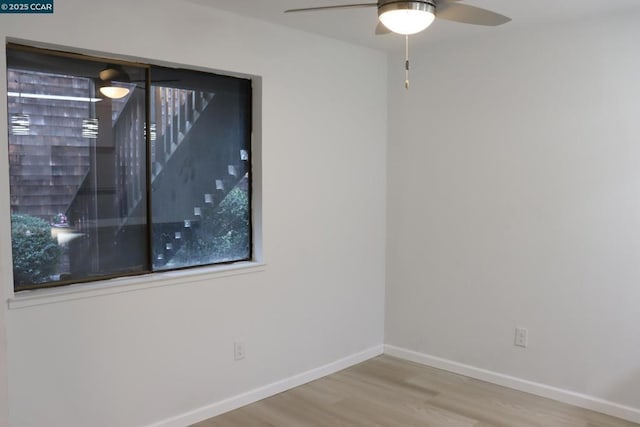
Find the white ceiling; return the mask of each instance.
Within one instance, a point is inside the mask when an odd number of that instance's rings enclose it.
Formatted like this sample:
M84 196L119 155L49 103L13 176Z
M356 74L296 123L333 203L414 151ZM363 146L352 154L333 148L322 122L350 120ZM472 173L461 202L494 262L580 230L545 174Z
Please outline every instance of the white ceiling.
M404 49L403 37L398 35L374 36L373 32L377 21L377 12L375 7L368 9L356 9L293 14L283 14L284 10L291 8L311 7L341 4L375 2L374 0L202 0L185 0L195 3L220 9L286 26L377 49L389 51ZM514 29L560 21L578 20L590 16L635 9L640 11L640 1L636 0L466 0L468 4L492 10L511 17L513 21L500 27L481 27L438 20L428 29L422 33L412 37L412 43L421 44L451 38L467 37L489 32L506 32Z

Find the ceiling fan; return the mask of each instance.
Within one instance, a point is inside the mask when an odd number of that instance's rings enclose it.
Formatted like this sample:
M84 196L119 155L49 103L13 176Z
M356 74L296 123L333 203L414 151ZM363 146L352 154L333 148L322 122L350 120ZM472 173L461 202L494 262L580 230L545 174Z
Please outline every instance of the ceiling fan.
M376 34L383 34L392 32L404 35L415 34L424 30L437 18L462 23L486 26L499 26L512 20L508 17L482 8L458 3L462 0L379 0L375 3L364 3L289 9L284 13L308 12L325 10L378 7L379 24L376 30Z
M108 66L99 72L99 92L106 97L113 99L120 99L129 94L130 90L129 88L123 85L117 85L113 83L117 81L125 85L131 82L131 80L128 74L121 65L113 64L109 64Z
M406 72L405 87L409 89L409 59L408 36L422 31L429 27L436 18L462 23L486 26L497 26L510 22L511 18L492 11L460 3L461 0L379 0L375 3L363 3L290 9L284 13L292 13L344 9L377 7L379 21L376 27L375 34L379 35L393 33L405 35L406 45L406 55L405 68Z
M146 79L141 79L135 80L131 78L122 65L116 64L107 64L107 66L98 73L99 78L97 82L98 86L98 91L103 95L112 99L119 99L123 98L129 94L131 88L144 88L135 84L138 83L146 83ZM150 82L152 86L158 83L166 83L179 81L175 79L164 79L160 80L156 79Z

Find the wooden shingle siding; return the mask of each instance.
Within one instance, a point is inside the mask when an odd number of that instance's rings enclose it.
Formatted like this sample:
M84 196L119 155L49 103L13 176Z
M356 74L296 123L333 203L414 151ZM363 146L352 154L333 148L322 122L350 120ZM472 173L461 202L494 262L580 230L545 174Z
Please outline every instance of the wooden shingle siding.
M36 94L70 96L91 98L96 95L92 93L93 85L89 79L15 70L8 70L8 91L20 95L9 97L8 108L10 122L13 115L20 114L28 116L29 128L27 135L13 135L10 127L9 139L11 198L11 213L22 213L37 216L49 221L55 215L66 211L82 181L89 170L90 140L82 136L82 128L83 120L93 117L93 106L91 102L54 100L22 97L21 94Z

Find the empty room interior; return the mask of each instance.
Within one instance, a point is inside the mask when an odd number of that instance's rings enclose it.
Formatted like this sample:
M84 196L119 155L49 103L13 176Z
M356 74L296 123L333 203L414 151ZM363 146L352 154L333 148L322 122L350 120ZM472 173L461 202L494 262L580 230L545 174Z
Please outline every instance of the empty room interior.
M630 426L640 422L640 12L637 0L477 0L428 2L436 21L416 35L374 34L379 16L374 6L290 13L284 10L351 3L334 0L56 0L50 13L0 13L0 198L0 427L164 427L224 425L223 417L281 397L243 420L229 418L229 425ZM36 223L56 246L56 270L34 278L33 258L22 259L19 243L34 244ZM244 233L187 239L207 230L207 217L241 212ZM450 12L490 9L511 19L498 25L468 25ZM352 381L355 372L365 375L363 390L335 398L322 386ZM225 178L211 178L192 204L190 183L217 167ZM127 73L124 98L111 97L102 87L121 78L104 71ZM192 261L190 248L223 253L221 245L240 245L212 261ZM388 383L401 383L412 400L406 404L382 395ZM222 159L209 145L233 140L234 163ZM76 162L78 172L61 182L55 168L63 161ZM376 420L376 410L394 402L401 406ZM142 149L115 147L123 134ZM66 87L91 95L49 95ZM22 185L46 169L50 177ZM289 421L278 417L278 408L292 411ZM510 392L518 396L514 404L500 400ZM77 136L63 124L77 121ZM382 400L374 405L366 390Z

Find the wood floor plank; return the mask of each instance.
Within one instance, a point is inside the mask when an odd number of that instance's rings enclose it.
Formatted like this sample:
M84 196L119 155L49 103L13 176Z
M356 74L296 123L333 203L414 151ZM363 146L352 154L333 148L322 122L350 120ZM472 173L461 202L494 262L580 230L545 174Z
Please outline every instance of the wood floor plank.
M366 427L376 426L393 427L397 426L444 427L639 427L640 425L503 387L387 356L380 356L345 370L269 398L194 425L193 427Z

